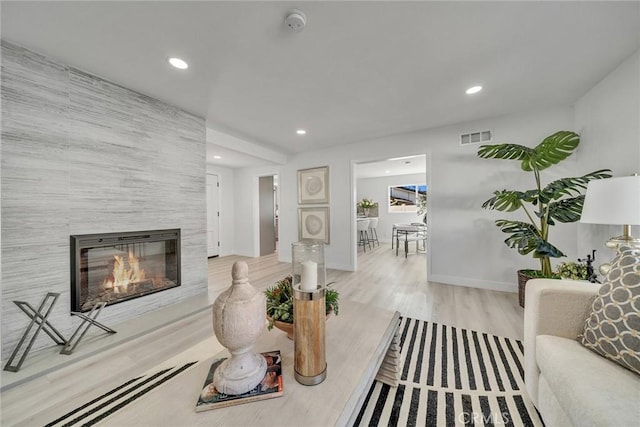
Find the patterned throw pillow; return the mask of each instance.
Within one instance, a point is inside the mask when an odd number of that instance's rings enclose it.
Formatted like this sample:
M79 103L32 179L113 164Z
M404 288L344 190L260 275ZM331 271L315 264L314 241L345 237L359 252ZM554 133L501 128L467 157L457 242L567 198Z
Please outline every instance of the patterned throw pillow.
M633 248L621 245L596 299L593 302L591 315L586 319L584 333L577 338L584 346L634 372L640 375L640 248Z

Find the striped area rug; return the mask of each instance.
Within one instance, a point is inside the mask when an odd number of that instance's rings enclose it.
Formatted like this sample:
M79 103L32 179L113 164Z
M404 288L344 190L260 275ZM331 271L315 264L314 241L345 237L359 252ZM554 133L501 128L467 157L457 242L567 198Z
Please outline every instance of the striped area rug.
M460 425L481 426L540 426L544 425L524 389L523 370L523 347L520 341L469 330L403 317L400 326L401 336L400 341L401 379L397 388L375 381L370 389L355 424L362 426L456 426Z
M101 421L110 415L130 404L162 384L178 375L197 363L196 361L177 366L166 368L154 373L143 375L128 381L47 424L46 427L63 426L91 426Z

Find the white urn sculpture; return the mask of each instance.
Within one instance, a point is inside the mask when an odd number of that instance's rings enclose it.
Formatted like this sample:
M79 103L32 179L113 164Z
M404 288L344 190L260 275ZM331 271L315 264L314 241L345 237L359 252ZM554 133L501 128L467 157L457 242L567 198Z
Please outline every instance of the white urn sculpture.
M232 285L217 298L213 305L213 326L216 337L223 346L227 348L231 355L214 372L213 382L216 389L220 392L233 395L243 394L255 388L264 378L267 367L266 361L262 355L253 351L254 344L263 332L265 327L266 311L266 300L264 294L253 287L248 280L248 267L245 261L235 262L232 268Z

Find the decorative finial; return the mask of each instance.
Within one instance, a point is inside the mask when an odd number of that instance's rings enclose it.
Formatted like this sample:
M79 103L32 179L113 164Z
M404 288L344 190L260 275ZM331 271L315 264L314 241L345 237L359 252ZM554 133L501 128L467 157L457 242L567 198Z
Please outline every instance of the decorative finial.
M226 394L237 395L245 393L253 389L264 379L267 368L266 359L260 354L255 352L253 348L255 343L265 329L266 309L265 295L250 285L248 278L248 267L246 262L239 261L232 264L232 285L217 297L212 308L214 333L220 344L227 348L231 356L222 362L214 372L212 380L213 384L218 391Z
M234 284L246 283L248 280L248 264L244 261L238 261L233 264L232 269L232 279Z

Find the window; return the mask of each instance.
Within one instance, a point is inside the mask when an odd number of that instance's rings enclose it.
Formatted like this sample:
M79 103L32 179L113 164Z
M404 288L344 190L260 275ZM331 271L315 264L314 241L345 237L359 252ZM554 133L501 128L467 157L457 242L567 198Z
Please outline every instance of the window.
M404 213L417 212L420 201L422 199L426 200L427 186L423 185L411 184L411 185L389 186L389 213Z

